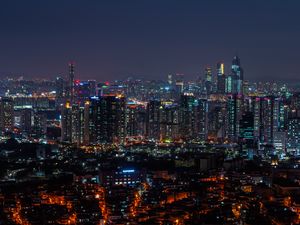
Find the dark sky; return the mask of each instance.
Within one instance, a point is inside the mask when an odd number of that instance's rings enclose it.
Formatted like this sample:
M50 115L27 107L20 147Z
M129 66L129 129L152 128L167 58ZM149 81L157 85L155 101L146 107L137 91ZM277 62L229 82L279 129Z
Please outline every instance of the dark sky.
M300 0L151 0L48 0L0 0L0 72L2 76L9 73L18 74L24 74L26 78L35 77L54 77L59 74L65 74L67 70L67 62L73 59L76 63L76 76L82 79L92 78L100 81L136 76L150 79L163 78L169 73L184 73L188 78L193 79L204 71L205 66L209 65L215 68L215 64L221 59L225 62L226 71L229 71L231 59L237 52L245 71L245 78L251 80L279 80L300 81L299 67L300 61Z

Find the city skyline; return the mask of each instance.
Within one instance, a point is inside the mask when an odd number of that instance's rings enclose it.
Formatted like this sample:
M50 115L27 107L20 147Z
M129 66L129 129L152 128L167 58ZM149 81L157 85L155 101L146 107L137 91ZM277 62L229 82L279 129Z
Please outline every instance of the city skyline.
M73 225L206 225L220 224L271 225L300 225L300 84L297 61L300 57L299 0L250 1L226 0L160 0L144 1L55 0L47 1L33 0L21 1L0 1L0 225L39 225L50 224Z
M141 77L147 79L157 79L168 74L183 73L189 80L204 74L205 66L211 66L214 74L217 61L224 61L226 74L230 71L230 59L237 54L241 57L247 78L252 81L298 81L297 74L297 60L299 56L299 46L298 41L300 34L297 22L299 17L296 11L300 3L293 1L272 1L272 3L258 1L238 2L207 1L183 3L179 1L151 2L90 2L85 4L81 1L53 1L45 3L39 3L35 1L26 1L26 3L1 3L1 24L4 32L1 38L2 51L7 53L0 56L0 76L15 75L23 75L28 79L53 77L66 73L65 66L70 59L75 61L77 66L77 77L81 79L93 79L102 80L121 79L131 76Z

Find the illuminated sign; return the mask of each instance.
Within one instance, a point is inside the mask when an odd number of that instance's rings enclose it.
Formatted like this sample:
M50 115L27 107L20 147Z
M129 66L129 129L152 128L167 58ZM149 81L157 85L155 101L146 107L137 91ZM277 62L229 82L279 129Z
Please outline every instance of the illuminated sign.
M134 173L136 171L132 169L127 169L129 170L124 170L121 172L126 173Z

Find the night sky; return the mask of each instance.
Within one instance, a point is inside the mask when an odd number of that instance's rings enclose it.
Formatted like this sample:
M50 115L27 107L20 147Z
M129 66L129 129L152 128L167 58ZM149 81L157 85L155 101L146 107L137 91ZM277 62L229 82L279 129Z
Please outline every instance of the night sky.
M122 0L118 1L110 0L105 1L99 0L0 0L0 73L2 77L8 74L23 74L26 78L41 77L54 77L60 74L66 74L68 61L73 59L76 63L76 76L82 79L112 80L131 76L152 79L165 78L168 73L184 73L188 79L194 79L203 73L205 66L215 66L218 61L223 60L228 73L232 57L236 54L240 56L242 65L245 71L245 79L252 80L300 81L299 65L300 61L300 0L294 0L147 0Z

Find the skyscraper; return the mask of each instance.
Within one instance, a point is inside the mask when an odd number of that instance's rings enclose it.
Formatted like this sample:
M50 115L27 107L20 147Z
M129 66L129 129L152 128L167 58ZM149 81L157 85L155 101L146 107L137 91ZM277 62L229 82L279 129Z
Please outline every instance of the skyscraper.
M210 67L206 67L205 70L205 83L206 93L209 94L212 92L212 85L213 84L212 80L213 82L212 77L212 71Z
M243 70L240 65L240 60L238 56L234 56L234 57L232 61L231 71L232 73L232 85L233 89L232 92L235 93L239 94L243 94L243 81L244 79Z
M225 92L225 71L224 64L223 62L219 62L217 65L217 92L220 94L224 94Z

